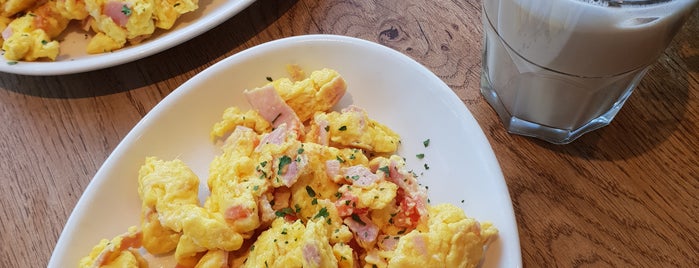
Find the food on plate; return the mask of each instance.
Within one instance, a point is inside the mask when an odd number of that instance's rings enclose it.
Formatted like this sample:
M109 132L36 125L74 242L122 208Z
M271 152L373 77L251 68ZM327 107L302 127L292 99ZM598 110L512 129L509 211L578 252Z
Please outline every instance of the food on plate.
M312 72L307 78L298 66L290 66L290 78L280 78L258 88L243 91L253 109L244 110L239 107L230 107L224 111L221 120L212 127L211 138L220 144L221 151L210 164L206 185L210 193L201 206L198 199L200 180L184 162L178 159L170 160L148 157L139 170L138 191L142 206L140 226L130 228L127 234L118 236L108 243L103 239L79 265L95 267L127 263L134 267L142 265L144 257L138 254L140 247L152 255L172 254L179 267L474 267L481 262L486 246L497 237L497 229L490 223L467 217L463 210L451 204L430 205L426 188L420 185L415 174L407 167L404 159L395 154L401 137L385 125L372 119L363 108L352 105L336 111L331 110L346 92L346 82L335 70L323 69Z
M122 48L128 44L138 44L152 35L156 29L169 30L181 15L198 9L198 0L56 0L48 1L15 0L4 2L0 16L0 26L2 26L2 47L5 52L4 57L8 60L23 60L27 61L46 60L55 60L60 51L59 42L55 38L64 32L70 22L83 24L83 30L93 33L85 51L91 54L95 54L113 51Z

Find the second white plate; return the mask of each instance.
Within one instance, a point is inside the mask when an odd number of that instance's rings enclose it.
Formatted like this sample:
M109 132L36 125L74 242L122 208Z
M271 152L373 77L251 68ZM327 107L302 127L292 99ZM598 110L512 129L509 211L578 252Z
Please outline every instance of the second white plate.
M59 75L85 72L114 66L143 58L168 49L191 39L209 30L235 15L251 4L255 0L200 0L198 9L194 12L185 14L179 18L174 27L167 31L158 28L153 36L140 44L126 47L114 52L90 55L85 52L89 39L85 36L86 32L78 30L75 21L70 25L65 34L60 37L61 51L56 61L49 62L43 61L32 62L18 61L8 61L0 55L0 72L28 75Z

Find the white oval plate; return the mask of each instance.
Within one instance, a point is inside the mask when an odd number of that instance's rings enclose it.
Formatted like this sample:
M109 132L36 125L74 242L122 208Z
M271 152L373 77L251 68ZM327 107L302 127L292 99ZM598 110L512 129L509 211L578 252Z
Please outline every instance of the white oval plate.
M167 159L180 158L202 179L200 199L209 194L205 183L210 162L218 152L218 148L210 141L209 134L212 125L219 120L225 108L234 105L246 109L250 108L242 94L242 90L263 85L268 77L276 78L286 76L285 69L286 64L297 64L309 71L326 67L336 69L347 81L349 93L337 104L338 109L352 103L365 108L371 117L391 127L401 135L402 143L399 154L405 157L410 168L419 175L418 180L429 188L428 194L432 204L450 202L463 208L468 215L482 221L491 221L500 231L499 238L489 247L483 267L521 267L521 257L517 227L507 187L494 154L484 134L466 107L447 85L419 63L396 51L378 44L354 38L329 35L308 35L277 40L251 48L223 60L197 75L167 96L145 116L113 151L86 189L67 222L50 260L49 267L75 267L80 258L87 255L93 246L102 238L111 238L126 231L129 226L139 224L140 201L137 192L138 169L148 155ZM153 261L173 263L162 257ZM425 153L424 159L417 159L416 154ZM426 148L422 142L428 139L430 143Z
M188 13L179 18L174 27L167 31L159 29L148 39L140 44L126 47L114 52L90 55L85 52L89 40L86 36L87 32L80 30L76 21L72 22L64 34L58 37L60 41L61 51L55 62L43 62L7 61L4 56L0 56L0 72L30 75L58 75L78 73L106 68L133 61L152 55L170 48L189 40L224 22L250 5L255 0L200 0L198 9L194 12Z

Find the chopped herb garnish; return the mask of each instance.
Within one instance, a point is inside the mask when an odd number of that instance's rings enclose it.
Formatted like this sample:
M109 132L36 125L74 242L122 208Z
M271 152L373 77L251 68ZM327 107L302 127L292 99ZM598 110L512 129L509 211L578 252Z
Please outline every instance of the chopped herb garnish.
M429 168L429 167L425 162L424 167L427 171Z
M257 185L256 184L253 188L254 192L255 191L259 190L259 186Z
M176 3L173 5L173 7L177 7L181 4L179 3L180 2Z
M267 163L267 161L264 161L260 163L261 168L262 167L265 167Z
M396 233L400 235L405 233L406 231L406 229L403 229L399 231Z
M301 208L299 204L295 204L295 209L296 213L299 213L301 210Z
M267 76L266 79L267 81L272 82L273 80L271 77Z
M423 142L424 147L428 147L430 143L430 139L427 139L424 141Z
M44 45L45 45L49 42L45 40L41 40L41 44Z
M278 168L277 173L278 175L282 175L282 171L284 167L292 162L291 158L289 156L283 155L279 160Z
M338 192L336 194L335 192L335 197L340 198L342 197L342 193Z
M283 228L281 232L281 234L286 235L287 233L287 229L285 228ZM288 243L288 241L285 242Z
M356 154L351 154L349 157L350 160L354 160L356 158L355 155Z
M350 177L352 178L352 179L356 181L357 180L361 177L358 175L354 175Z
M329 129L329 126L325 126L324 129L326 132L329 131L330 127Z
M466 200L461 200L461 203L464 203L465 201Z
M124 15L129 16L131 15L132 11L125 3L122 7L121 11Z
M312 218L314 219L321 218L319 217L324 217L328 218L329 217L329 213L326 207L324 207L319 210L319 212Z
M284 216L289 215L294 214L294 211L290 208L286 207L286 208L281 209L275 212L275 215L278 217L286 217Z
M314 190L313 190L308 184L305 188L307 192L307 194L311 197L315 197L316 194Z
M340 131L346 131L347 130L347 126L341 126L341 127L337 129Z
M251 253L253 250L254 252L255 246L255 245L252 245L250 248Z
M340 163L344 163L346 161L339 156L336 156L336 161L337 159Z
M302 154L304 152L304 148L299 148L297 151L298 154Z
M389 176L390 175L390 171L388 166L382 166L384 167L380 167L379 170L383 172L385 176Z
M421 153L422 154L418 154L415 156L419 159L423 159L425 155Z
M356 222L363 226L367 225L365 224L367 223L363 222L359 216L360 215L358 215L354 213L352 213L351 216L352 219Z
M313 198L311 204L313 205L317 205L318 201L317 198Z
M9 61L5 63L7 63L7 65L15 65L19 62L15 61Z

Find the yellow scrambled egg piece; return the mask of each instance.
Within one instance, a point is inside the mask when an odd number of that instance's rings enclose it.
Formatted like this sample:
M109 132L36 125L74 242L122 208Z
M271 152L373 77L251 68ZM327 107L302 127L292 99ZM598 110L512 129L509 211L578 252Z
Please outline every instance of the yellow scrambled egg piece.
M430 217L427 232L422 232L415 230L401 237L396 248L388 262L388 267L476 267L481 260L484 250L483 245L487 244L497 234L497 230L489 222L479 223L474 219L466 217L462 209L450 204L440 204L429 208Z
M271 131L271 124L262 118L256 110L249 110L244 113L236 106L227 108L224 112L221 120L214 125L211 135L212 140L217 140L229 134L238 126L242 126L253 129L259 134L269 132Z
M281 218L276 219L273 223L271 227L263 232L252 246L245 267L278 267L282 268L293 267L337 267L337 260L335 257L333 249L328 240L325 219L323 216L304 223L299 220L290 223Z
M100 267L104 267L108 268L113 267L131 267L144 268L149 267L147 263L142 257L134 248L140 247L141 238L141 234L135 226L129 228L129 231L112 239L113 240L102 239L99 244L94 247L93 248L89 255L83 258L79 262L78 267L83 268Z
M140 231L144 248L151 254L173 254L179 267L472 267L480 262L485 247L498 232L489 222L479 223L454 205L429 206L425 190L407 168L404 159L394 154L400 138L389 128L371 119L364 110L351 105L340 113L323 111L336 104L319 93L327 81L339 81L335 71L326 69L313 73L309 81L299 69L290 66L290 78L271 82L288 94L289 104L299 100L313 104L298 111L312 113L314 118L303 127L325 130L327 140L322 139L323 132L318 131L304 137L284 123L272 125L256 111L268 106L243 111L235 107L226 109L220 121L214 125L210 134L214 141L220 141L220 153L210 162L207 183L210 193L203 206L199 206L198 193L199 179L181 160L165 161L149 156L139 171L139 193L142 203ZM103 241L85 260L89 264L108 265L100 255L105 246ZM119 263L137 264L139 256L131 256L128 247L119 247ZM329 129L320 128L324 119ZM109 257L117 260L117 252Z
M289 78L280 78L275 80L271 83L282 98L295 112L303 123L311 118L315 112L322 112L329 111L336 102L345 94L346 88L346 84L343 78L334 70L325 68L311 73L309 77L301 80L293 80ZM295 74L295 79L300 79L304 74L292 66L289 70L290 74Z
M364 110L355 106L351 106L340 113L335 111L328 113L316 113L311 126L312 133L317 133L320 128L324 128L328 133L327 137L328 141L320 141L323 142L329 142L331 146L345 148L343 147L357 148L380 153L390 153L396 151L400 143L400 136L388 127L370 118ZM325 122L324 126L319 125L320 122ZM312 132L314 128L317 132Z
M5 58L9 60L20 60L33 61L42 59L55 60L59 52L59 42L51 40L63 32L71 20L79 20L93 30L95 34L90 40L86 48L87 52L93 54L113 51L124 47L127 43L136 44L149 37L158 28L167 30L171 28L181 15L198 9L198 0L57 0L47 1L25 0L0 1L0 26L3 33L2 47L5 52Z
M139 0L122 3L122 11L107 14L104 10L105 5L116 0L85 0L86 7L91 17L90 24L91 29L97 33L88 44L87 48L87 52L92 54L108 52L122 48L128 40L136 43L140 42L142 38L149 36L155 31L155 24L152 18L155 6L153 0ZM115 21L114 16L126 16L126 23L122 25Z
M0 2L0 15L5 16L3 17L8 17L12 16L33 6L39 1L36 0L4 0Z

